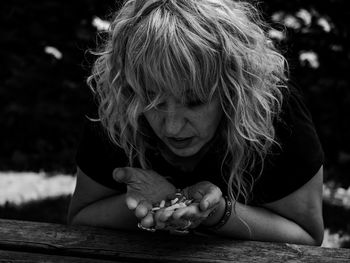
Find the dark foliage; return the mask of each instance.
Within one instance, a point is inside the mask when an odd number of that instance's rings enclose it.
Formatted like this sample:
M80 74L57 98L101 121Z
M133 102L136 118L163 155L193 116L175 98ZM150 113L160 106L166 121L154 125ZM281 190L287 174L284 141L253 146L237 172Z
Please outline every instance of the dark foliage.
M0 40L1 45L0 54L1 65L0 72L0 136L1 140L0 163L0 170L37 170L75 172L74 155L84 114L87 110L87 105L91 103L90 92L85 84L85 79L89 72L91 62L87 49L95 47L96 32L91 23L93 16L98 15L103 16L116 5L111 1L76 1L18 1L1 1L0 6L2 22L0 26L2 34ZM44 52L46 46L55 46L64 56L59 60Z
M0 26L2 32L0 41L1 45L0 54L1 63L0 74L0 135L1 141L0 170L38 170L74 172L74 156L84 114L91 103L91 94L85 83L93 58L86 50L96 48L97 33L91 22L94 16L105 18L120 5L120 1L79 0L75 1L39 0L34 1L17 0L13 1L1 1L0 10L3 21ZM348 119L350 112L349 66L349 24L347 19L348 9L344 8L345 0L324 0L292 1L270 0L258 4L264 15L276 28L286 30L287 38L276 43L282 49L289 60L292 76L303 89L326 153L326 177L337 181L346 186L350 185L350 180L347 175L350 165L350 127ZM271 15L279 11L284 15L295 15L301 8L313 13L311 22L308 26L303 19L297 17L300 28L294 29L287 27L283 28L281 24L271 20ZM301 64L298 55L303 51L313 51L317 53L320 65L316 70L307 63ZM45 46L55 46L64 56L59 60L44 52ZM333 30L327 32L318 24L318 19L323 17L329 22Z
M326 180L334 180L346 187L350 185L350 179L348 175L350 168L350 123L349 119L350 109L350 80L349 71L350 45L348 17L350 13L348 9L344 8L345 0L328 0L286 1L270 0L268 5L264 5L267 15L282 10L287 13L294 14L302 8L312 12L313 16L309 27L300 17L297 21L301 24L301 28L287 31L287 41L283 43L291 66L291 71L293 76L303 89L317 129L326 154ZM298 57L301 51L315 51L318 55L320 66L315 70L307 64L299 64ZM319 22L320 17L326 19L331 27L331 32L326 32Z

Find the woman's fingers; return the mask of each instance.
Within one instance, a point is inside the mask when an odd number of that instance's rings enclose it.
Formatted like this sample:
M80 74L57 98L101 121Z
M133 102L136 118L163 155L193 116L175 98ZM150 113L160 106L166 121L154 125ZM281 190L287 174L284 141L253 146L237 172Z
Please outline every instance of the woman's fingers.
M178 220L182 218L198 218L202 217L201 212L198 207L198 204L195 203L183 208L178 209L174 212L172 218L173 216L174 220Z
M141 200L141 198L135 195L127 195L125 200L126 202L127 207L131 210L135 210Z
M120 183L124 183L128 185L135 183L140 181L140 178L144 179L143 178L142 176L145 176L145 171L141 169L128 167L118 167L120 168L115 168L113 171L113 176L114 180Z
M152 206L150 202L146 201L144 196L134 191L129 191L126 195L125 201L127 206L130 210L134 210L141 204L146 205L150 210L152 207Z
M141 222L142 226L149 228L155 225L153 214L149 212L140 222Z
M179 229L196 228L208 215L212 209L209 209L205 211L201 211L199 207L199 203L193 203L186 207L180 208L173 210L167 210L163 208L156 211L153 218L154 220L153 225L157 229L165 229L169 230L174 229ZM144 225L144 223L141 224Z
M203 197L199 205L201 210L204 211L212 208L216 206L217 206L220 201L222 194L221 190L217 186L211 185L213 186L209 187L206 193Z
M156 212L155 217L156 222L166 222L172 215L174 211L170 210L161 209Z
M152 204L145 200L141 200L138 204L135 210L135 214L138 219L143 219L149 212L152 208Z
M182 218L188 214L191 214L195 213L195 209L191 208L194 206L192 205L182 208L176 210L173 214L173 216L172 216L174 220L178 220Z
M134 183L134 173L133 173L129 171L125 168L115 168L113 172L113 179L118 182L121 183L130 184Z
M153 216L155 222L154 223L156 229L163 229L167 227L169 219L171 218L173 211L165 211L165 209L160 209L154 214L154 218Z
M166 222L156 221L155 226L156 229L160 230L166 228L167 225Z

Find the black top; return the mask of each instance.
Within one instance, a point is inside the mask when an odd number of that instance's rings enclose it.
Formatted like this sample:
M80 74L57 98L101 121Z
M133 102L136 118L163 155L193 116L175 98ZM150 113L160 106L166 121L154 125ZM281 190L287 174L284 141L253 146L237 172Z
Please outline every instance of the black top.
M299 188L312 178L323 164L324 158L323 152L310 115L299 92L292 86L289 93L284 99L280 118L275 123L276 139L281 147L273 146L270 153L266 156L262 173L254 185L251 202L253 204L261 204L278 200L290 194ZM77 164L84 173L95 181L107 187L125 192L125 185L115 182L112 177L112 172L115 168L128 166L128 160L123 150L112 143L100 123L87 121L76 158ZM184 172L168 163L157 150L150 150L146 151L146 157L155 171L164 176L178 188L182 188L204 180L209 181L219 186L223 193L227 193L227 186L221 174L221 155L217 147L211 147L192 172Z

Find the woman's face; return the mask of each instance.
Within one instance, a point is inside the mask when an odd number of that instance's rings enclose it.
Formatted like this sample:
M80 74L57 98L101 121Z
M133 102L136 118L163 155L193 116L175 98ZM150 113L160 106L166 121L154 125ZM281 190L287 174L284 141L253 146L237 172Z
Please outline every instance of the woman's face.
M144 113L145 117L156 134L168 147L176 155L183 157L191 156L199 152L202 147L213 138L222 116L222 109L218 98L213 98L211 102L204 104L196 103L194 104L184 105L171 96L162 99L161 104L156 108L149 110Z

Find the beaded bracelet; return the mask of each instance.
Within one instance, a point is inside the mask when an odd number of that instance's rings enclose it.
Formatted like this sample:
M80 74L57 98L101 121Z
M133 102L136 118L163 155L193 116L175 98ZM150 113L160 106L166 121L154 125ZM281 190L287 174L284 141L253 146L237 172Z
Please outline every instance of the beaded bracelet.
M226 224L231 215L232 211L232 201L226 196L224 196L225 202L225 209L224 213L222 217L217 224L216 224L212 226L208 228L212 230L217 230L219 229Z

